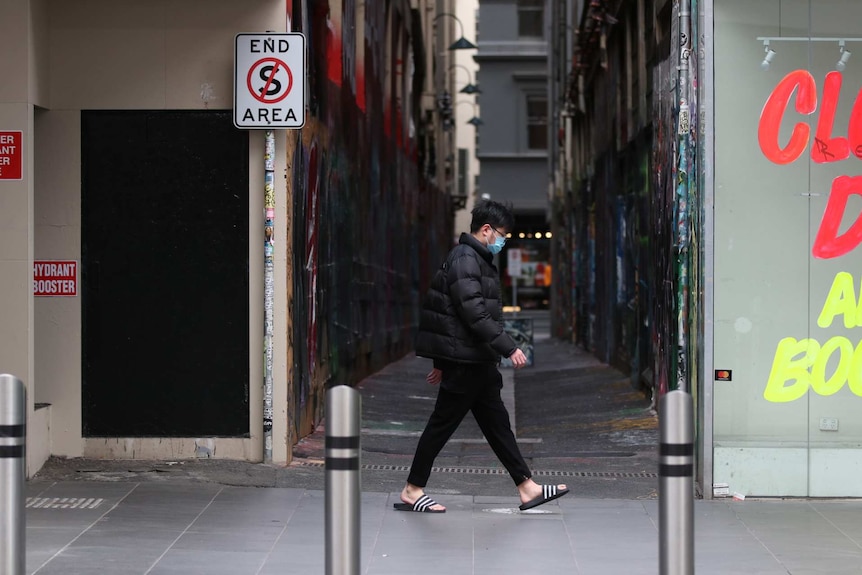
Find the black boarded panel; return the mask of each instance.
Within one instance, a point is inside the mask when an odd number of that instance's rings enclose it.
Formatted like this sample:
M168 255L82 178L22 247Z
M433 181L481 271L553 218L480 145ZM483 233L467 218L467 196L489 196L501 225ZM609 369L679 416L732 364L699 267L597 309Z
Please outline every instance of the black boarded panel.
M233 127L229 111L83 111L82 116L82 220L83 424L85 436L157 437L247 436L249 432L248 233L248 134Z

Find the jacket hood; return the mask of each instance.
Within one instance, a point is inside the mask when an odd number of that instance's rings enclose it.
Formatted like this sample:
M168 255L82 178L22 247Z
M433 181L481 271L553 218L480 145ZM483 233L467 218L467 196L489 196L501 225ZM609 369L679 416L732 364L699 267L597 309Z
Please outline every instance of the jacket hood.
M471 247L481 256L491 264L493 260L493 256L485 245L484 245L471 234L465 232L460 235L459 244L464 244Z

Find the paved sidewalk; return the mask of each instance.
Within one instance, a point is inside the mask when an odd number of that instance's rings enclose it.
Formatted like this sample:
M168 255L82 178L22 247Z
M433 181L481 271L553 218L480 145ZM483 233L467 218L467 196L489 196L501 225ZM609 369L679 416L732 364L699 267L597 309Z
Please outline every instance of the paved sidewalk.
M27 573L46 575L102 574L301 575L324 574L324 495L323 491L286 488L254 488L172 482L33 482L28 485L27 534ZM391 508L398 494L365 492L361 504L361 573L365 575L526 575L549 574L645 575L658 573L657 501L563 498L529 512L518 512L516 497L447 496L448 513L440 515L398 512ZM862 574L862 501L727 501L695 502L696 571L699 575L760 574Z
M503 575L574 574L629 575L658 573L657 422L644 395L632 389L627 377L573 346L543 338L536 342L535 366L506 375L506 399L512 408L519 442L538 482L567 482L573 493L531 512L519 513L515 487L483 439L473 419L469 416L437 461L427 492L450 509L444 516L393 511L406 477L415 444L434 403L435 391L423 381L431 362L408 356L362 381L362 532L362 575ZM221 460L155 461L52 459L27 486L27 574L98 574L305 575L324 574L324 426L295 447L296 462L288 467ZM862 574L862 501L748 500L695 501L696 572L700 575L763 574Z

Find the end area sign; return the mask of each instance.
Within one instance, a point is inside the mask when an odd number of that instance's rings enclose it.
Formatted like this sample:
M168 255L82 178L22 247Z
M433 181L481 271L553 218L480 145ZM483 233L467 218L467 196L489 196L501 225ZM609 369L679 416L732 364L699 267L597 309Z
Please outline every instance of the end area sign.
M269 33L265 34L237 34L235 41L234 100L234 123L237 128L255 129L302 128L305 122L306 62L306 42L303 33Z

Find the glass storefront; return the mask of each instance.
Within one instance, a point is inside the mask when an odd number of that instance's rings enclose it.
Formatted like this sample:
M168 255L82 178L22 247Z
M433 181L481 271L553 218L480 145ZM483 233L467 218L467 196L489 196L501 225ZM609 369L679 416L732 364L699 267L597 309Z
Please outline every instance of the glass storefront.
M714 483L728 483L730 492L761 496L862 496L862 295L862 125L862 2L855 0L714 0L715 137L714 288L714 369L722 374L714 383L713 455Z

